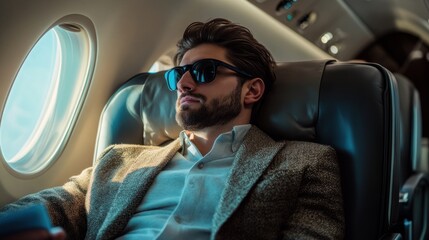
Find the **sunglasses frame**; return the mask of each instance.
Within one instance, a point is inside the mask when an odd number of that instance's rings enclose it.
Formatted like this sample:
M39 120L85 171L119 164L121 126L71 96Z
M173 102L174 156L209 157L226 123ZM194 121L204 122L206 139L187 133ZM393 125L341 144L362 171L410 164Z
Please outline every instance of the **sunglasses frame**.
M165 72L164 76L166 80L168 88L172 91L177 91L177 84L185 73L189 71L192 78L197 84L204 84L212 82L216 77L217 69L220 65L233 71L240 76L248 79L253 78L251 75L243 71L236 67L222 61L216 59L212 59L208 58L209 59L201 59L191 64L180 66L175 67ZM199 64L208 62L214 66L215 72L212 79L206 80L204 82L198 79L194 72ZM200 76L205 74L197 74Z

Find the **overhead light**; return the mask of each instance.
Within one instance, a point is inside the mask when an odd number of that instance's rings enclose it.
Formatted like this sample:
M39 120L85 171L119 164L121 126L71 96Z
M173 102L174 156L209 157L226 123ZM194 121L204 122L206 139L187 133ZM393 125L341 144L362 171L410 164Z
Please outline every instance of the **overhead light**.
M331 39L332 41L333 35L331 32L327 32L323 34L320 39L323 44L325 44L329 42Z
M311 11L303 16L298 20L298 27L302 30L304 30L312 24L317 20L317 16L316 12Z
M329 48L329 52L334 55L338 54L339 50L339 48L335 45L331 45Z

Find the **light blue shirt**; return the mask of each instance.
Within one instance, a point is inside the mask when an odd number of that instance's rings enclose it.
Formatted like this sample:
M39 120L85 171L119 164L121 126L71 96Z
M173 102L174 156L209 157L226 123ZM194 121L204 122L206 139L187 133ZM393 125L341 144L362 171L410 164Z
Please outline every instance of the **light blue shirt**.
M222 192L225 187L226 179L230 171L235 155L251 125L247 124L234 127L232 131L219 135L216 139L211 150L204 157L199 151L183 130L179 137L182 142L183 151L177 153L157 177L133 216L128 223L124 231L124 235L118 239L137 239L209 239L211 233L212 219Z

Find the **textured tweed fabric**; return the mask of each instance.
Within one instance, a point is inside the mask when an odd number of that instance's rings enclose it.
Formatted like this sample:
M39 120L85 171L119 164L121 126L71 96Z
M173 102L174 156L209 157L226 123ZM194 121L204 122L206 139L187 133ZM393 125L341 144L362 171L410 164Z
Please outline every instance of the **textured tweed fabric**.
M211 239L342 239L344 231L344 218L339 170L334 150L330 147L308 142L275 142L256 127L252 126L238 152L213 219L213 228ZM80 175L73 177L63 186L45 190L25 197L16 202L3 207L0 215L12 213L14 209L36 203L43 203L48 209L54 225L62 226L66 231L70 239L113 239L120 235L156 176L180 148L180 142L176 140L163 147L128 145L115 145L106 149L94 167L84 170Z

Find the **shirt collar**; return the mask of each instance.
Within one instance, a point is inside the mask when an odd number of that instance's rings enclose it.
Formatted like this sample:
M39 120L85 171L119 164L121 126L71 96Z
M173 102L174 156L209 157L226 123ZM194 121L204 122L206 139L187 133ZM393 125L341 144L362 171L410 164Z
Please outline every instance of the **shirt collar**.
M233 152L236 152L241 145L243 141L245 136L250 128L251 128L251 124L243 124L245 125L240 125L234 126L232 131L230 132L232 135L232 141L231 148Z
M243 141L245 136L250 128L251 128L251 124L240 125L234 126L231 131L220 134L216 139L212 147L212 150L220 144L228 144L231 153L235 153L241 145ZM181 154L184 155L192 148L196 148L187 135L185 130L180 132L179 137L182 147Z

